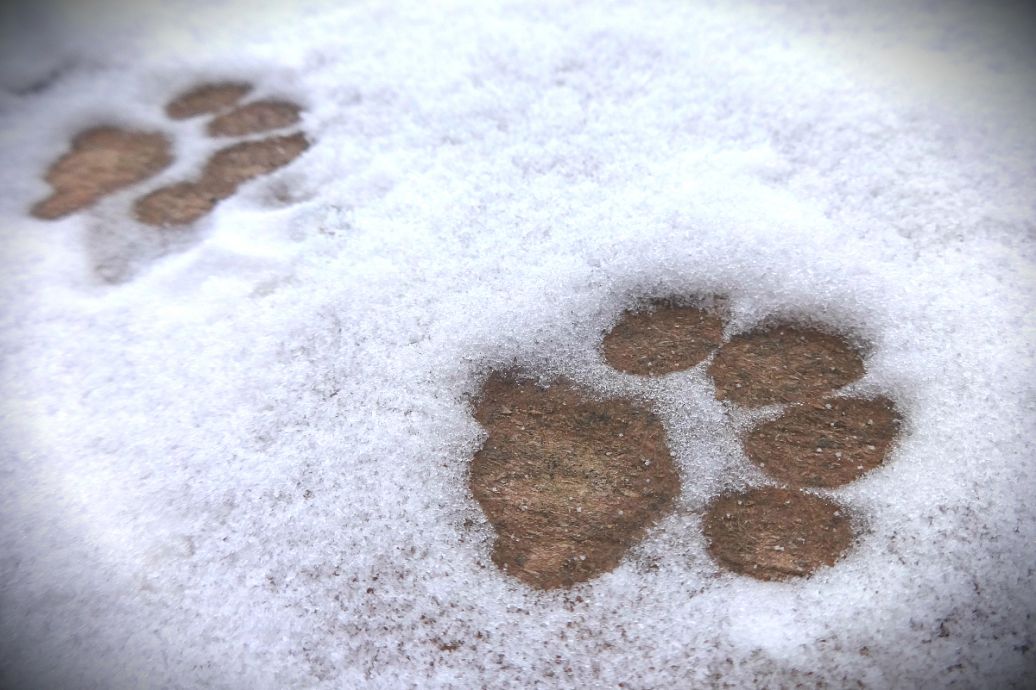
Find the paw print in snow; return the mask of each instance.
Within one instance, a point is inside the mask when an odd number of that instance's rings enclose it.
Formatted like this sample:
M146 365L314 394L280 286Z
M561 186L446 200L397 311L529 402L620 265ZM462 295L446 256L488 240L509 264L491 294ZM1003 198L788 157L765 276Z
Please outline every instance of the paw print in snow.
M161 133L132 131L110 126L86 130L73 139L71 150L52 164L45 177L54 192L32 208L31 213L40 219L56 219L89 207L105 196L154 176L172 163L169 139ZM233 195L240 185L289 164L309 147L305 134L295 133L241 141L220 149L209 157L198 179L161 187L137 199L133 204L134 216L144 224L156 226L188 225L212 210L218 202ZM180 120L206 115L214 116L206 125L206 133L213 138L245 137L291 127L299 122L300 107L292 102L268 99L237 105L253 88L246 83L214 83L199 86L177 97L167 104L165 111L169 119Z
M722 567L763 580L805 576L837 562L854 542L853 524L844 507L814 490L833 489L855 480L884 462L896 437L901 421L890 399L839 396L839 389L864 375L862 355L841 336L798 324L776 323L724 340L724 320L718 311L661 300L625 314L604 338L600 350L608 365L633 376L657 377L705 364L717 401L748 409L777 406L777 417L749 429L742 440L746 455L775 484L717 496L706 506L701 520L711 557ZM570 586L616 567L626 551L672 507L681 485L661 424L643 403L622 399L599 400L561 379L542 388L507 371L491 375L476 403L475 416L487 431L487 439L472 459L471 491L497 532L492 558L499 567L530 585L541 588Z

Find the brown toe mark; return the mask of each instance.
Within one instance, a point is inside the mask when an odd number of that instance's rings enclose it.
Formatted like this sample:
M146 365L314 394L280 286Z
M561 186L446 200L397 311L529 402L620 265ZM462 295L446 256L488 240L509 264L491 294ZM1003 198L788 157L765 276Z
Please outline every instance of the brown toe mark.
M777 419L759 426L748 435L745 446L748 457L772 477L793 486L836 487L854 481L883 462L896 436L900 419L891 401L884 398L869 400L850 398L833 398L827 401L809 404L789 411Z
M768 404L804 401L832 391L861 377L864 371L861 355L842 338L810 328L787 325L779 325L736 336L721 349L708 368L715 384L717 398L752 407L760 407Z
M290 163L308 148L309 144L304 134L296 133L291 135L272 137L256 141L242 142L219 150L211 157L204 168L202 184L225 191L228 196L242 183L269 173Z
M699 308L679 305L667 300L652 302L647 310L625 312L619 322L603 339L602 350L605 360L614 368L625 373L650 376L659 376L690 368L701 362L720 345L724 323L718 314Z
M35 205L31 211L32 215L44 219L56 219L91 205L104 196L154 175L171 163L170 144L162 134L125 130L109 126L103 126L84 131L74 138L70 150L51 165L45 177L54 190L51 196Z
M290 135L239 143L217 151L206 164L199 182L184 182L161 188L137 200L134 213L141 222L152 225L167 226L188 224L207 214L218 202L231 196L242 183L269 173L290 163L308 148L309 144L302 132Z
M833 565L851 546L853 535L850 522L838 505L826 499L788 489L762 488L719 497L708 508L703 521L704 532L709 541L709 552L718 563L734 572L764 580L776 580L809 575L821 567Z
M201 184L190 182L184 182L160 188L137 200L134 207L136 216L140 221L150 225L162 226L187 224L193 222L208 213L222 197L216 195Z
M172 100L166 105L166 114L173 119L185 119L204 114L214 113L232 106L252 90L252 85L241 82L206 83L195 87Z
M531 381L520 381L509 374L494 373L486 383L474 414L489 436L472 460L470 489L498 534L491 557L498 567L531 586L544 589L571 586L617 567L625 551L644 536L647 527L664 515L679 492L679 478L669 452L663 427L650 411L626 399L591 400L565 380L557 380L544 390Z
M263 100L244 105L213 119L206 128L210 136L243 136L286 127L296 124L299 120L300 107L292 102L273 100Z

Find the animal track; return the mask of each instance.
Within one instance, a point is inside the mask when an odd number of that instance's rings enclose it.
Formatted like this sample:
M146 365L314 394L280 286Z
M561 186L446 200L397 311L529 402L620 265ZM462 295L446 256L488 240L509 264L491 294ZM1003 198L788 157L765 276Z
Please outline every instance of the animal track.
M624 399L594 400L567 381L559 380L544 389L511 373L495 373L486 382L474 416L488 430L488 438L471 463L471 489L497 532L492 558L497 565L529 585L542 588L569 586L616 567L627 548L640 539L648 526L664 514L679 491L679 478L667 447L663 426L646 407Z
M145 224L163 226L189 224L208 213L218 202L231 196L241 184L288 164L309 146L303 134L297 133L289 136L273 137L257 141L245 141L217 151L206 164L199 180L195 182L183 182L159 188L136 201L134 207L137 218Z
M853 535L850 522L838 505L827 499L786 488L765 487L721 496L712 503L704 516L703 530L710 544L709 549L715 561L735 572L766 580L808 575L820 567L833 565L852 543Z
M51 195L33 206L31 214L42 219L56 219L80 210L93 204L102 197L155 175L172 162L169 141L160 133L132 131L107 126L93 128L80 133L72 141L70 150L51 165L44 177L54 190Z
M658 377L702 364L713 381L715 398L729 407L758 408L775 404L777 416L748 430L742 438L746 456L779 486L759 486L718 495L703 509L702 524L711 557L724 568L763 580L808 576L821 567L835 565L857 538L846 507L810 490L835 488L856 480L885 461L898 433L900 418L890 399L841 396L838 391L864 374L862 354L842 336L800 324L774 322L724 341L724 304L715 300L691 307L672 300L656 300L625 314L604 337L600 348L605 361L618 371L637 376ZM625 552L672 507L680 490L680 480L666 442L665 431L646 403L622 398L596 399L565 380L555 380L542 388L512 372L492 373L475 403L474 416L488 432L483 446L473 455L470 489L496 531L492 560L506 572L537 588L567 587L617 567Z
M777 403L792 403L810 399L851 382L863 375L863 363L859 354L841 338L812 329L781 324L736 336L720 350L709 367L709 373L716 385L718 399L731 401L750 408Z
M605 360L618 371L637 375L658 376L689 368L701 362L721 343L724 323L715 311L689 306L682 306L666 300L654 300L650 311L631 313L612 330L602 345Z
M108 126L90 129L76 136L69 151L52 164L45 177L54 190L50 197L36 204L30 212L43 219L56 219L91 206L103 197L153 176L171 164L170 141L160 133L131 131ZM305 134L295 133L239 142L220 149L210 156L197 180L181 182L159 188L137 199L133 205L135 218L148 225L161 226L187 225L207 214L221 201L233 195L241 184L287 165L309 147ZM216 138L243 137L291 127L299 122L300 106L287 101L266 99L237 105L252 89L251 84L236 82L202 84L176 97L166 105L165 112L170 119L181 120L206 115L213 115L206 128L207 135Z
M203 84L188 90L167 103L165 110L167 115L172 119L180 120L218 112L233 106L245 96L252 91L252 84L240 82L223 82Z

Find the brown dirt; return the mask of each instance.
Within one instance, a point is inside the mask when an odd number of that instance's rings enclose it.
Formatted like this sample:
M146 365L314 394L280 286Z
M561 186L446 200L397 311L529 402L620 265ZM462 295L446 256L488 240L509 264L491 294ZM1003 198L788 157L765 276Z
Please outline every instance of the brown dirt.
M207 130L210 136L244 136L286 127L296 124L299 120L300 106L290 102L273 100L255 101L239 107L215 118L208 123Z
M192 182L183 182L160 188L137 200L135 204L135 213L138 219L146 224L162 226L189 224L208 213L225 196L219 196L213 191L200 184Z
M271 137L256 141L241 142L217 151L210 159L204 169L202 183L232 193L240 184L271 172L289 164L308 148L309 144L304 134L296 133L290 135Z
M149 225L168 226L188 224L207 214L218 202L231 196L242 183L271 172L290 163L308 148L309 144L302 132L295 134L239 143L219 150L207 162L200 181L180 183L160 188L137 200L134 212L140 221Z
M813 399L853 381L862 376L864 369L861 355L843 338L809 328L787 325L778 325L736 336L721 349L708 368L716 387L716 397L721 400L729 400L748 407L760 407L768 404L798 402Z
M744 444L748 456L774 478L793 486L834 487L854 481L883 462L896 436L900 419L891 401L885 398L869 400L850 398L833 398L790 410L777 419L761 425L749 433Z
M853 534L849 519L838 505L829 500L791 489L761 488L719 497L708 508L703 520L704 532L709 541L709 552L718 563L734 572L764 580L777 580L810 575L820 567L833 565L852 545Z
M605 360L614 368L625 373L650 376L659 376L690 368L701 362L720 345L724 323L720 316L704 309L677 305L669 301L660 300L651 303L647 309L625 312L619 322L603 339L602 350Z
M557 380L545 389L509 374L495 373L488 379L475 408L475 417L488 432L488 438L472 460L470 488L498 534L491 557L498 567L531 586L544 589L572 586L615 568L628 548L643 537L647 528L665 514L680 491L680 480L668 450L663 426L647 408L626 399L592 400L565 380Z
M42 219L54 219L67 215L91 205L106 195L152 176L168 166L172 160L169 141L162 134L127 130L106 126L86 130L73 139L70 150L51 165L44 178L54 190L50 196L36 204L31 210L32 215Z
M202 84L180 95L166 105L166 114L173 119L185 119L204 114L214 113L231 107L252 90L252 86L246 83L234 82Z

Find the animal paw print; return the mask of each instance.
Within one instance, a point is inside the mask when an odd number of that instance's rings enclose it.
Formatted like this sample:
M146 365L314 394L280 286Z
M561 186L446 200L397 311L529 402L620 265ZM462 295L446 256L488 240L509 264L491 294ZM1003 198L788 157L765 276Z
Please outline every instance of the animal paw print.
M796 323L775 322L724 341L725 321L719 309L658 300L625 314L604 338L600 349L606 362L619 371L636 377L657 377L703 365L714 385L714 397L728 407L776 413L775 417L748 430L742 440L746 456L766 474L770 484L717 496L705 508L701 520L711 557L724 568L763 580L808 576L821 567L834 565L850 548L856 536L847 509L821 493L853 481L884 462L898 433L900 418L889 398L841 395L841 389L864 375L864 363L859 351L839 335ZM644 403L622 398L599 400L566 380L555 380L542 388L510 371L491 374L475 405L475 417L487 431L486 441L472 458L470 488L497 533L491 558L502 570L537 588L567 587L615 568L623 556L673 505L681 484L661 423Z
M172 163L169 139L161 133L133 131L105 125L85 131L73 139L71 149L51 165L45 177L53 189L52 195L33 206L31 213L41 219L56 219L89 207L105 196L154 176ZM188 225L207 214L221 201L233 195L241 184L271 172L290 163L309 147L305 134L294 133L241 141L222 148L209 157L198 179L161 187L137 199L133 206L135 217L144 224L156 226ZM246 137L291 127L299 123L300 107L288 101L269 99L238 104L253 89L249 83L205 83L175 98L166 105L165 112L174 121L206 115L212 116L205 129L208 136L218 139Z

